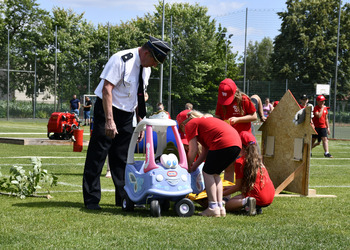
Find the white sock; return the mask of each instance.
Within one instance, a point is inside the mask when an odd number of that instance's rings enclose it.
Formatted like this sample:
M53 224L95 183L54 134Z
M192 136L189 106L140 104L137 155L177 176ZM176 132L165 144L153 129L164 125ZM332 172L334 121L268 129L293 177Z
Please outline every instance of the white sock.
M216 202L209 202L209 208L214 209L218 207L218 203Z
M244 206L246 204L247 200L247 198L243 198L242 201L242 206Z

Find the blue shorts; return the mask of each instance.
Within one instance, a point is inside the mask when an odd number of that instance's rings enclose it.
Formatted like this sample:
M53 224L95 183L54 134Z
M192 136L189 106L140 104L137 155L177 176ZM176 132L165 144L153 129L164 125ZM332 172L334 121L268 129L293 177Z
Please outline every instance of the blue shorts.
M84 111L84 119L90 119L90 112L92 111Z
M324 137L328 137L327 128L315 128L315 129L318 134L316 135L312 135L312 138L317 138L318 142L321 142L323 136Z
M73 109L72 108L71 113L74 113L78 115L79 117L79 109Z

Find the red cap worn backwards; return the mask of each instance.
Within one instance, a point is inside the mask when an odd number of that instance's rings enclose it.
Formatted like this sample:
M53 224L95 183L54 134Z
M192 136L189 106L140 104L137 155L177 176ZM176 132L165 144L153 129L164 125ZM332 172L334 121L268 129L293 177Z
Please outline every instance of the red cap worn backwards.
M242 143L244 146L248 146L250 144L256 144L256 140L253 134L247 131L242 131L240 134L241 139Z
M226 78L221 82L219 86L218 99L218 103L222 105L227 105L231 104L234 99L234 95L237 89L237 87L233 80L228 78Z

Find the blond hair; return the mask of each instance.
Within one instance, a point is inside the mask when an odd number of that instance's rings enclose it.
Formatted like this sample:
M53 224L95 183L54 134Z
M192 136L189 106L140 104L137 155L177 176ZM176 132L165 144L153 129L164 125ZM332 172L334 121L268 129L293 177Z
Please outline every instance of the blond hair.
M237 102L237 105L239 109L241 115L244 115L244 111L242 107L242 103L243 95L247 96L250 100L250 98L238 88L237 89L235 93L234 98Z

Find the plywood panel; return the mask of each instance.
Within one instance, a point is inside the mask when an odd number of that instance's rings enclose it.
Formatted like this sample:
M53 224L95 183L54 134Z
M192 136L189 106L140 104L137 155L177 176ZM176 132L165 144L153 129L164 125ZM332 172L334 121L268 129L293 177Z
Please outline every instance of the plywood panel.
M311 107L306 108L306 117L304 122L297 125L293 123L294 116L300 109L299 105L290 91L287 91L273 111L264 123L260 128L262 132L262 152L264 156L267 152L267 139L270 135L274 137L274 153L273 157L264 157L264 163L276 188L289 177L300 165L300 161L294 160L294 142L295 138L301 139L307 144L308 152L310 152L311 146L311 137L314 131L310 124L311 120ZM310 154L308 153L303 160L305 161L305 167L303 174L299 174L285 189L285 190L296 193L307 195L308 191L308 175L310 163Z

